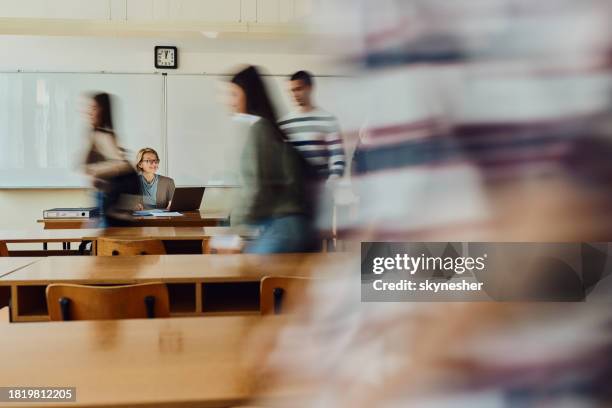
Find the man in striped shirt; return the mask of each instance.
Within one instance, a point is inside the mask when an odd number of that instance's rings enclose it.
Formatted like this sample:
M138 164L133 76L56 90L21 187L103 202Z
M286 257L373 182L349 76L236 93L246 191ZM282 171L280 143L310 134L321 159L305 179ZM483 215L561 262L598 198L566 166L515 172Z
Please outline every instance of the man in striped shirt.
M344 150L336 118L327 112L315 106L312 100L312 95L314 84L312 76L308 71L298 71L290 77L290 90L298 109L280 120L279 125L295 148L315 167L323 180L339 178L343 175L345 166Z

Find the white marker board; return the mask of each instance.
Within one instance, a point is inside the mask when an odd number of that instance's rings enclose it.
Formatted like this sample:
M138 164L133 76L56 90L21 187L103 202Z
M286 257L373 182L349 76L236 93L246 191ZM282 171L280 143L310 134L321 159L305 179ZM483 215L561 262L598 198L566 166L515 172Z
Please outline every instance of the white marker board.
M115 95L113 102L114 124L121 146L129 150L130 160L135 151L144 145L163 150L162 122L163 79L161 75L121 74L43 73L0 73L0 169L0 187L6 188L19 187L83 187L89 184L77 167L83 159L81 152L86 148L87 121L85 114L87 101L83 94L102 91Z
M86 140L87 123L84 113L86 102L82 94L103 91L114 95L114 122L121 146L128 150L128 159L134 160L135 151L143 147L152 147L158 151L162 160L160 172L174 178L177 185L235 185L235 145L239 143L233 130L224 99L226 77L211 75L109 74L72 73L0 73L0 188L47 188L88 187L88 180L78 171ZM338 117L342 130L357 130L365 116L355 90L354 81L345 77L316 77L316 100L318 105ZM286 76L271 76L266 79L280 116L292 108L286 85Z

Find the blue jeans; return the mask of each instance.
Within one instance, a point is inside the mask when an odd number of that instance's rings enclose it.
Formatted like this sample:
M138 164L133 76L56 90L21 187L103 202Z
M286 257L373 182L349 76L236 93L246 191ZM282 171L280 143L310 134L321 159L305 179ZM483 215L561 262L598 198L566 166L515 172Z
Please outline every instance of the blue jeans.
M99 190L94 193L95 197L96 205L97 206L99 211L99 215L98 228L103 228L107 227L107 221L105 217L104 211L105 203L105 195L101 190L100 192Z
M310 220L306 217L301 215L289 215L262 221L254 226L261 228L261 234L259 238L247 246L245 252L259 254L306 252L312 251L316 240Z

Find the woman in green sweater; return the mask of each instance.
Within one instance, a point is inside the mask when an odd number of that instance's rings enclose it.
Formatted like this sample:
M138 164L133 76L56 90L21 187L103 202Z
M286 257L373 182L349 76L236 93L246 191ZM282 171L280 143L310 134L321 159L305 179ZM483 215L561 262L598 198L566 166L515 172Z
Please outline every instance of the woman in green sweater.
M258 70L252 65L235 74L230 83L230 106L236 115L237 120L246 122L248 126L248 135L242 152L240 173L242 184L241 196L238 207L232 211L232 223L253 225L261 228L261 235L257 240L246 248L246 252L261 253L301 252L312 250L316 239L312 223L314 207L308 193L310 176L313 171L289 143L277 125L277 117Z

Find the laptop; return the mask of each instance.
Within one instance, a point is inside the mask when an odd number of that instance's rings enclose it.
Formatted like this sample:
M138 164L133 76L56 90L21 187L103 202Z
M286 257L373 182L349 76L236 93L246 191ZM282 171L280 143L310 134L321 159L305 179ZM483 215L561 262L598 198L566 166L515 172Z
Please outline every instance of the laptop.
M168 211L171 212L176 212L195 211L200 209L205 189L205 187L176 187L171 201L171 205Z

